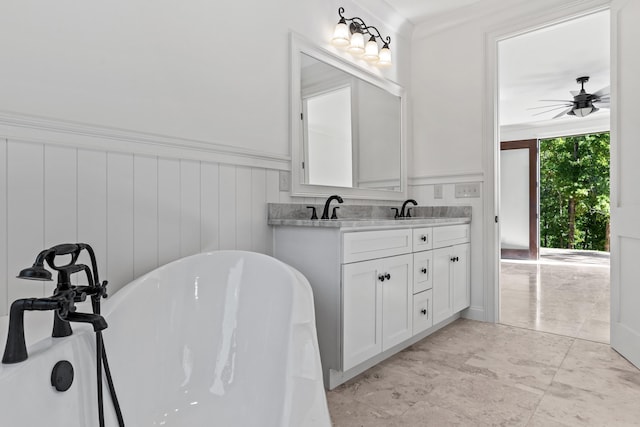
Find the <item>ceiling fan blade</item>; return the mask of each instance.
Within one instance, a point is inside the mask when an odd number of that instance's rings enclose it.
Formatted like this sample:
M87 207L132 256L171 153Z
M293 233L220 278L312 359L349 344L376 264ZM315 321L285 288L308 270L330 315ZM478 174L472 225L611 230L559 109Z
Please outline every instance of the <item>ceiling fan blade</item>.
M602 97L609 96L610 92L610 86L607 86L593 93L592 95L602 98Z
M608 96L604 96L593 100L592 102L602 102L609 103L610 101L610 97Z
M544 114L561 109L565 108L568 106L566 105L562 105L562 106L549 109L550 110L543 111L532 115L535 116L536 116ZM573 107L574 106L570 106L566 111L570 111ZM564 114L563 112L562 114Z
M562 102L569 103L573 104L574 101L572 100L538 100L541 102Z
M564 103L562 104L554 104L542 106L534 107L527 108L527 110L541 109L546 108L550 108L559 106L560 107L566 107L574 105L571 103Z
M571 111L573 107L571 107L567 109L558 114L551 119L554 119L558 118L560 117Z
M603 103L598 103L593 105L597 107L597 108L601 108L610 109L610 104L609 102L605 102Z

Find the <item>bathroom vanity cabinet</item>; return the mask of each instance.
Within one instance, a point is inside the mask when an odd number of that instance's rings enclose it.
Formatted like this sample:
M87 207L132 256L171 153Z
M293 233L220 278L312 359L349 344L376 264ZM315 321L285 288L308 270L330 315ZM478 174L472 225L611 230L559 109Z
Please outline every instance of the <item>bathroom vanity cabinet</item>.
M326 388L331 389L424 337L456 318L470 304L469 219L439 221L382 221L379 227L374 222L340 221L301 221L302 225L277 225L274 229L274 255L303 273L313 288L316 312L316 322Z

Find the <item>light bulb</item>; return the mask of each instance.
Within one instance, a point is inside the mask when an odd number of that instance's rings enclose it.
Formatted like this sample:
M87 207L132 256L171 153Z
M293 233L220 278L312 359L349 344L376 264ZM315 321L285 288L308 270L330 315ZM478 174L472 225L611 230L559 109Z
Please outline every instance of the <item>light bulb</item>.
M581 117L585 117L598 109L594 108L596 107L590 106L589 107L579 108L573 110L575 116Z
M355 31L351 36L350 43L348 50L351 54L357 55L361 55L364 51L364 46L365 46L363 33L359 31Z
M378 65L383 66L390 66L392 62L391 61L391 52L388 46L389 45L385 43L382 49L380 50L379 54L379 58Z
M339 22L335 27L334 34L332 40L332 44L336 46L343 47L349 45L350 41L349 36L349 30L345 20L342 17Z
M374 36L371 36L365 47L363 58L364 59L369 62L375 63L379 60L378 45L376 41Z

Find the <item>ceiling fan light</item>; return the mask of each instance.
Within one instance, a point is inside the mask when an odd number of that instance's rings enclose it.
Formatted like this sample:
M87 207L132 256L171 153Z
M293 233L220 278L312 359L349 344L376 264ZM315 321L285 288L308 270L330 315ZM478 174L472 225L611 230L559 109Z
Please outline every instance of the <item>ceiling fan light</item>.
M578 117L585 117L594 112L598 109L592 106L587 106L589 107L577 108L573 110L572 111L573 115L574 115Z

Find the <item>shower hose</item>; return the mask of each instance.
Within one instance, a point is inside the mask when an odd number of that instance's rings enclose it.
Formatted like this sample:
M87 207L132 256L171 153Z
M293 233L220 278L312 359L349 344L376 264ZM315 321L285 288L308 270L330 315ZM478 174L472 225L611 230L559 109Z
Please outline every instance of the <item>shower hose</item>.
M99 424L100 427L105 427L104 413L103 396L102 376L103 372L103 365L111 398L118 422L119 427L125 426L121 410L117 397L109 365L101 331L96 331L96 349L97 383L98 412ZM92 298L92 307L95 314L100 315L100 295L96 298Z

